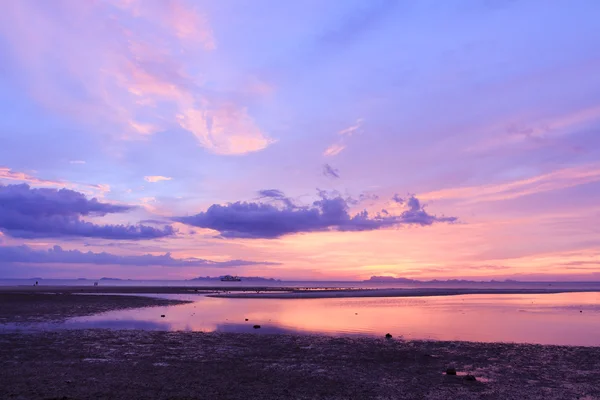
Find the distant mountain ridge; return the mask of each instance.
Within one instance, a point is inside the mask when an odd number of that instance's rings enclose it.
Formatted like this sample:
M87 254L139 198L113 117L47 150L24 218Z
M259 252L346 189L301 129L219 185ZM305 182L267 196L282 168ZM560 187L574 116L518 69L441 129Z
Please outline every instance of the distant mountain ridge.
M395 278L397 277L383 276L373 276L368 280L364 280L364 282L394 282L399 283L397 282L410 283L418 283L423 282L417 280L406 278L401 277Z
M424 281L401 277L379 276L373 276L369 279L362 282L382 282L405 283L413 283L417 284L428 283L479 283L483 282L496 283L519 283L519 281L508 279L500 281L495 280L485 281L478 281L461 279L457 279L439 280L437 279Z

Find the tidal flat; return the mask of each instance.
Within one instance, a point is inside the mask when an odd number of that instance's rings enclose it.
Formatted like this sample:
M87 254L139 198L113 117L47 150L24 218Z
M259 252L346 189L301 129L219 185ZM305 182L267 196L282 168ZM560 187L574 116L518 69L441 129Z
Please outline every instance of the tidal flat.
M46 331L0 332L0 399L11 399L352 399L600 399L600 347L538 345L509 343L480 343L453 341L407 341L394 337L350 337L285 334L262 334L207 332L86 329L63 329ZM30 321L51 321L113 309L162 305L173 300L131 296L98 296L63 294L9 294L0 295L0 313L4 321L18 325ZM457 375L445 374L449 368L456 369Z
M0 399L326 399L600 399L600 348L490 343L407 341L381 338L342 338L313 336L233 334L227 333L168 332L93 330L71 330L49 332L0 334ZM444 374L448 368L456 368L457 376ZM468 380L466 374L474 376L476 380Z

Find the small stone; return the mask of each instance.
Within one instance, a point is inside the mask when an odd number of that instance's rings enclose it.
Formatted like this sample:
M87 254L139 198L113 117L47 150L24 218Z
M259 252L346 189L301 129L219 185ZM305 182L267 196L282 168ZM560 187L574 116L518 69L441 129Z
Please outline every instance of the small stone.
M161 315L161 318L165 318L165 315Z
M259 325L254 325L253 327L254 329L258 329L262 327Z
M248 318L246 318L245 321L248 321Z
M457 375L456 369L454 368L448 368L446 371L446 375L455 375L453 376Z
M464 380L469 381L475 381L477 380L475 376L471 375L465 375L464 378Z
M384 336L388 339L391 339L392 337L393 336L389 333L388 333Z

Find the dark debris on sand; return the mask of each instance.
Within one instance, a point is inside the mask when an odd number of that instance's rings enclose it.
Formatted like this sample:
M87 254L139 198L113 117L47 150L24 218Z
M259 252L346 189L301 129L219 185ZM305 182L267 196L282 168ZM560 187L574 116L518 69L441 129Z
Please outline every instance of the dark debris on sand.
M590 400L600 398L600 348L454 342L403 341L369 338L242 334L224 333L85 330L29 333L0 333L0 399L314 399L581 399ZM449 376L444 373L450 364L457 370L457 376ZM464 378L467 374L476 377L475 381Z

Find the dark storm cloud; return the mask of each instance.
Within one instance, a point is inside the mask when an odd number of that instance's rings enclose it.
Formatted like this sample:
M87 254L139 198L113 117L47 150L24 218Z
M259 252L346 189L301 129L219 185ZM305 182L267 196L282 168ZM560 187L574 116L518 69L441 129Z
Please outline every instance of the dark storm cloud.
M81 216L103 216L108 214L125 212L131 210L133 206L103 203L95 199L88 199L81 193L66 189L51 189L47 188L33 189L26 184L19 185L0 185L0 230L10 236L24 238L57 237L88 237L112 239L126 239L133 240L158 238L172 235L176 232L170 225L160 229L143 225L100 225L81 220Z

